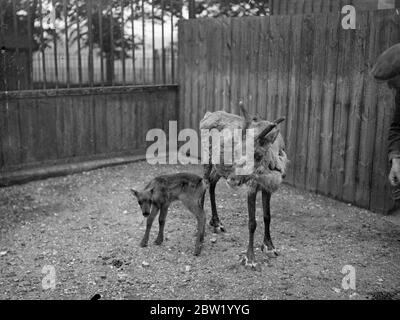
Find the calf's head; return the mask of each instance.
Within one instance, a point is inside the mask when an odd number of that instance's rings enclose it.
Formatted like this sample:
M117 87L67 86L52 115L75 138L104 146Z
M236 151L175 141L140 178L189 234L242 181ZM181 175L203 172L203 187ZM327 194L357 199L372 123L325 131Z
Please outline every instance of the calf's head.
M152 202L152 191L145 190L140 192L141 191L137 191L134 189L130 189L130 191L135 198L136 198L141 209L142 213L144 217L148 217L150 215L153 203Z

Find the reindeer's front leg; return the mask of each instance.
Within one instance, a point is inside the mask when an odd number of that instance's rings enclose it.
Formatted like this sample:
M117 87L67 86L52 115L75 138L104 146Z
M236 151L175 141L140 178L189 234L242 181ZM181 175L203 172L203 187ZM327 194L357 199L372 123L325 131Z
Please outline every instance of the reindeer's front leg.
M159 232L157 237L154 243L157 245L161 245L164 239L164 230L167 213L168 213L169 203L165 203L167 204L162 205L160 210L159 219Z
M140 246L142 247L146 247L148 243L150 232L153 222L157 215L159 211L159 210L156 206L152 206L152 209L150 214L147 219L146 228L146 230L142 240L141 241Z
M271 219L270 210L270 205L271 193L263 189L262 192L262 199L264 218L264 224L265 228L264 233L264 241L261 248L263 252L267 254L270 257L274 257L278 256L278 254L272 242L270 234L270 223Z
M256 214L256 201L257 189L252 189L248 191L248 200L247 198L248 206L248 212L249 218L248 222L249 234L249 240L247 252L244 262L245 266L248 266L255 269L257 264L256 264L255 260L254 249L254 235L257 225L255 212Z

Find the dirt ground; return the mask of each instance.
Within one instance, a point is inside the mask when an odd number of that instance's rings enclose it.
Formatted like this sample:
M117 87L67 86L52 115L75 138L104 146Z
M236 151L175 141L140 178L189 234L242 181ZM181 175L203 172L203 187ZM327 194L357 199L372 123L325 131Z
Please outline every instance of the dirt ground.
M201 168L193 166L151 166L143 161L127 165L103 169L0 189L0 299L88 299L97 293L104 299L400 299L400 227L382 216L323 197L284 186L272 197L272 238L281 255L275 259L264 256L260 249L263 237L263 224L260 194L258 200L256 242L256 258L261 267L261 271L248 270L239 262L246 249L248 236L246 195L243 190L230 190L222 180L217 186L217 203L221 219L227 229L226 233L214 235L208 227L202 254L198 257L193 256L196 223L194 217L178 203L171 207L165 228L166 240L160 247L153 244L158 230L158 223L154 224L148 248L140 248L139 243L144 232L145 224L138 207L128 191L129 187L143 187L146 182L158 174L182 171L201 173ZM354 266L356 274L356 289L343 290L341 269L346 265ZM56 288L46 290L42 288L43 268L47 265L55 266ZM207 220L211 216L208 196L206 202Z

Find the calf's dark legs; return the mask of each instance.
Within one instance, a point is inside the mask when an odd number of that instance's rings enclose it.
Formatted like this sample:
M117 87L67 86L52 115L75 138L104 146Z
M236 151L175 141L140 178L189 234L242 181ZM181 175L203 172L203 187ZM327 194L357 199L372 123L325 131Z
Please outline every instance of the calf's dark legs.
M199 255L201 251L202 247L202 244L204 240L206 217L205 213L201 206L201 200L198 202L194 202L192 198L188 197L184 197L186 198L181 198L182 203L195 215L197 222L197 226L196 241L195 246L194 255Z
M143 238L140 244L141 247L146 247L148 243L150 231L154 220L157 215L159 210L154 205L150 214L147 219L146 228L146 230Z
M157 238L154 243L157 245L161 245L164 239L164 229L166 218L168 211L169 205L165 205L160 209L159 222L159 232Z

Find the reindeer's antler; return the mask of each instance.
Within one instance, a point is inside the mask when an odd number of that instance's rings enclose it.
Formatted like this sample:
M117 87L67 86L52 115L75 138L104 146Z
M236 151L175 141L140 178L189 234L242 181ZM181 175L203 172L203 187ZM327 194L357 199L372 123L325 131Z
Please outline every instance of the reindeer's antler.
M284 121L287 120L283 117L281 118L280 118L274 121L274 124L278 125Z
M249 128L252 121L251 117L250 117L248 112L244 106L244 104L242 100L239 101L239 106L241 111L243 114L245 120L243 130L245 130Z

